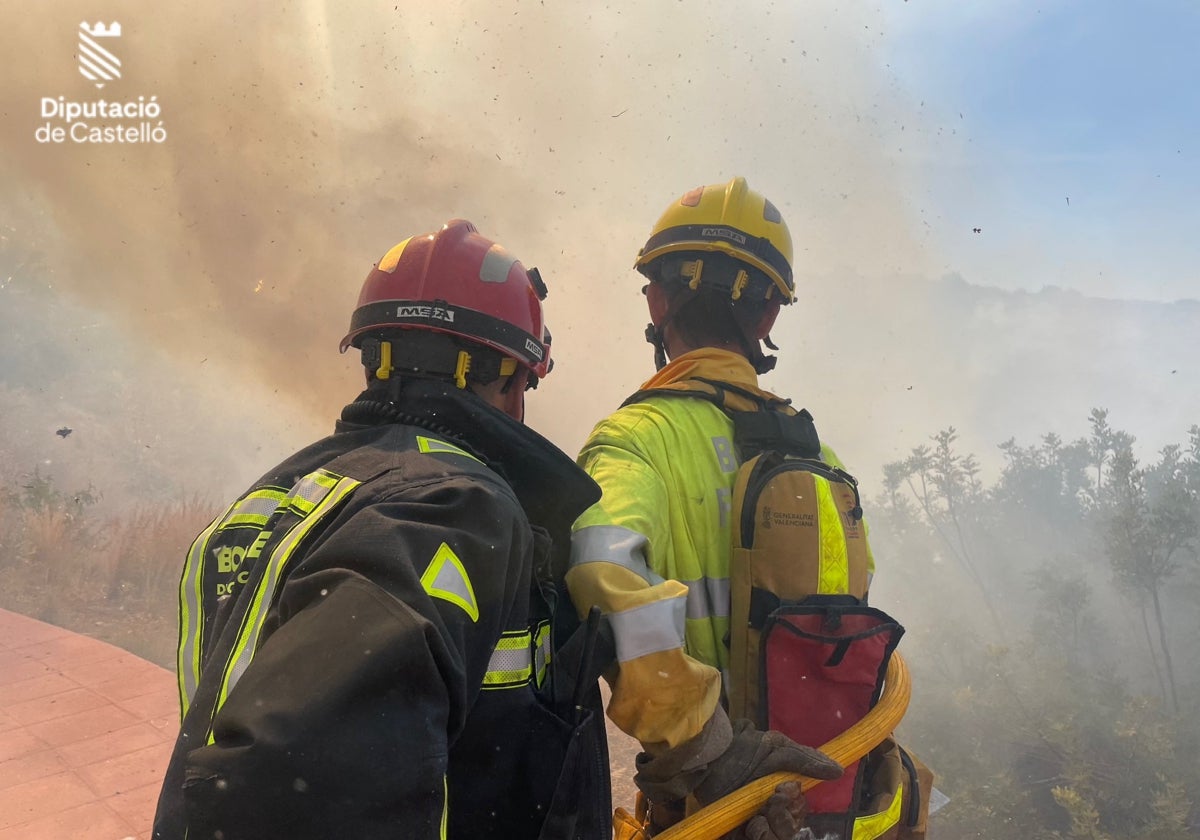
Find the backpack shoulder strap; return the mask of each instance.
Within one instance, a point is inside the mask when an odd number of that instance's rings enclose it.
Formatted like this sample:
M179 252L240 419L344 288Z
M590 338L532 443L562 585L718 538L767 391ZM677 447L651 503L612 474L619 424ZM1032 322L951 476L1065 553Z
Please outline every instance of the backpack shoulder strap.
M735 440L746 460L764 451L775 450L793 456L814 459L820 459L821 445L811 414L805 409L796 410L790 404L790 400L768 398L733 384L707 379L695 378L681 381L666 387L640 390L625 400L622 407L641 402L650 397L681 397L705 400L715 405L726 413L734 423ZM753 406L748 410L731 406L731 396L734 401Z
M651 397L681 397L705 400L728 412L724 397L723 388L720 383L713 383L706 380L691 379L678 382L666 387L643 389L636 392L624 400L621 404L621 408L634 404L642 402Z
M821 443L811 415L805 408L794 414L788 415L773 411L739 412L732 414L735 442L741 449L745 459L766 451L775 451L799 458L819 460L821 455Z
M703 378L697 378L693 381L701 383L713 389L721 398L729 410L735 412L740 410L733 406L729 399L731 395L753 406L752 411L770 412L788 415L796 413L789 400L773 396L765 396L734 384Z

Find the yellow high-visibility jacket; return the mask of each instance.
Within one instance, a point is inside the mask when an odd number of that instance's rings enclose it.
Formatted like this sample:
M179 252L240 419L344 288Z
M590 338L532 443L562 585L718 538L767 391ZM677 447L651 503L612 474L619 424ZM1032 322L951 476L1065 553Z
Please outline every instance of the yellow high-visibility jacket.
M608 715L621 730L638 739L651 754L675 747L699 733L721 699L722 672L728 667L727 633L729 629L732 488L739 463L730 417L706 400L652 396L619 409L596 426L579 456L579 463L602 488L602 499L580 515L573 528L571 563L566 579L574 605L582 615L595 604L609 615L615 634L619 671L613 680ZM744 356L707 347L678 357L642 386L641 391L696 377L725 382L767 397L774 396L758 388L756 373ZM822 459L835 466L843 466L828 446L822 448Z

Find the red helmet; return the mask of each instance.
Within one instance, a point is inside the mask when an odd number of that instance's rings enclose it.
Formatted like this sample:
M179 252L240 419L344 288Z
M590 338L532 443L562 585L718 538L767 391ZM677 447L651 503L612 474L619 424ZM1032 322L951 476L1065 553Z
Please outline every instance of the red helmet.
M429 330L467 339L491 347L530 370L535 377L544 377L550 368L550 347L541 304L547 291L536 269L527 269L500 245L480 235L472 223L455 218L434 233L410 237L389 250L364 280L349 331L340 344L343 353L350 346L359 347L367 334L380 329L395 328Z

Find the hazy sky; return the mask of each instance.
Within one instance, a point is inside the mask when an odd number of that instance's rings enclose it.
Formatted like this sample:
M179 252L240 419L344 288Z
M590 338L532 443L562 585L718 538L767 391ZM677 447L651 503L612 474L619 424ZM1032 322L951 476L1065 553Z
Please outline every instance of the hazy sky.
M1070 287L1093 295L1160 300L1200 297L1200 241L1195 234L1200 188L1200 62L1200 4L1186 0L1064 2L908 0L879 5L886 35L878 40L873 57L919 107L940 141L950 132L966 142L938 143L938 153L913 162L911 200L928 216L942 221L933 235L941 266L979 282L1010 288Z
M152 378L174 371L181 397L272 422L245 434L280 455L326 430L359 381L354 358L335 354L369 266L401 238L466 216L545 277L556 371L530 404L530 421L568 452L652 372L642 280L630 267L654 221L671 200L697 185L743 175L780 207L792 230L799 304L784 311L773 336L781 348L779 368L764 383L812 409L836 448L868 478L939 429L954 425L968 448L995 457L997 443L1051 431L1075 438L1093 406L1107 407L1154 452L1200 419L1200 309L1092 308L1073 298L980 293L978 286L1037 293L1046 284L1090 295L1163 302L1197 295L1195 58L1199 11L1181 4L755 0L598 5L590 0L293 1L265 7L228 0L168 7L139 0L0 3L0 235L44 255L37 268L9 282L35 283L94 319L79 327L57 326L56 345L72 350L65 362L35 356L24 364L80 366L79 375L113 346L112 331L156 364ZM117 145L38 143L44 97L89 101L157 96L166 142ZM121 21L122 77L98 92L76 64L80 20ZM211 440L185 451L177 430L158 423L163 440L181 447L181 459L188 451L229 444L214 415ZM106 417L105 403L83 406L78 389L35 398ZM104 453L82 430L70 445ZM972 287L937 285L954 273ZM239 485L268 465L248 464Z

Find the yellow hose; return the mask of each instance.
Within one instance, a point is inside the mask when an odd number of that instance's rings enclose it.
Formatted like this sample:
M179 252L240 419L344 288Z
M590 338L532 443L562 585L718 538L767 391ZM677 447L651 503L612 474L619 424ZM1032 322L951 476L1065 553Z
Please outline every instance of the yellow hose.
M797 780L805 791L819 784L818 780L791 773L779 772L756 780L709 805L655 836L655 840L715 840L746 822L760 809L780 783ZM822 746L821 750L844 766L860 759L892 733L907 711L911 693L911 681L907 667L899 653L894 652L889 661L884 689L878 702L860 721Z

